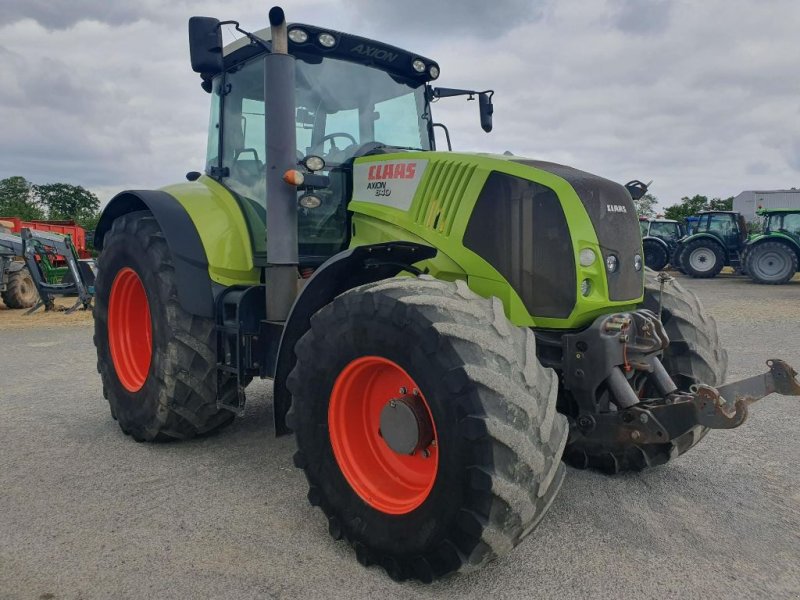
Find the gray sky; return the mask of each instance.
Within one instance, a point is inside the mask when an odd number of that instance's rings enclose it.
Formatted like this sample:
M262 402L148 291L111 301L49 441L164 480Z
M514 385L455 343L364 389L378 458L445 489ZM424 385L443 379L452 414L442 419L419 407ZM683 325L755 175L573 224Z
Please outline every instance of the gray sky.
M439 102L434 109L435 118L449 125L455 149L504 152L564 163L622 182L632 179L655 180L652 190L665 206L694 193L725 197L746 189L800 187L800 4L795 0L494 0L286 0L283 4L289 20L317 24L386 41L439 60L442 86L496 89L494 131L487 135L479 127L476 104L456 99ZM186 22L194 14L236 19L252 31L265 26L269 3L246 0L209 1L201 0L0 0L0 178L20 174L37 183L61 181L84 185L106 200L120 189L157 187L182 180L185 172L203 168L209 100L189 66Z

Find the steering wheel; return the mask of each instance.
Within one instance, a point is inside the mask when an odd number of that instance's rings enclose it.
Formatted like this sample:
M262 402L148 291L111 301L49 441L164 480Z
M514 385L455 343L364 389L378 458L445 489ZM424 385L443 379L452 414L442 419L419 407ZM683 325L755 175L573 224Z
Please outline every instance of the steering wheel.
M356 140L351 134L343 132L334 132L325 135L319 143L318 146L322 146L325 142L330 140L336 137L345 137L349 139L353 144L357 144Z

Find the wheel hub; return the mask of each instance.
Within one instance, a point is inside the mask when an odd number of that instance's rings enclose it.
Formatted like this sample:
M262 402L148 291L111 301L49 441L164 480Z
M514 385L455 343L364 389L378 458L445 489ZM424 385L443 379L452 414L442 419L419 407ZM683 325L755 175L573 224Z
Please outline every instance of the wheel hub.
M328 415L328 431L334 456L342 474L356 494L367 504L378 511L389 514L405 514L417 508L426 500L436 481L439 459L436 424L423 390L401 366L388 359L375 355L359 357L344 367L334 383L329 402Z
M396 453L401 454L413 455L418 451L426 449L433 440L433 428L426 409L417 396L411 395L389 400L382 409L380 419L380 433L387 446Z
M698 271L707 271L712 267L715 260L715 256L712 250L705 248L698 248L692 252L689 258L690 263L693 268Z

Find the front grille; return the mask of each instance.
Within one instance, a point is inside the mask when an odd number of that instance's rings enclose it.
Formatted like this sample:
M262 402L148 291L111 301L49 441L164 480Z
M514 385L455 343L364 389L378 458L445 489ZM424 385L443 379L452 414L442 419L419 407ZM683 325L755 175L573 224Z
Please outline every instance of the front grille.
M570 315L576 303L577 290L574 254L568 225L559 199L553 190L540 184L502 173L492 172L482 190L468 224L463 243L493 266L510 284L520 297L531 315L540 317L565 318Z
M416 205L412 216L416 223L445 235L450 234L459 203L477 166L454 160L435 161L428 169L420 185L420 200Z

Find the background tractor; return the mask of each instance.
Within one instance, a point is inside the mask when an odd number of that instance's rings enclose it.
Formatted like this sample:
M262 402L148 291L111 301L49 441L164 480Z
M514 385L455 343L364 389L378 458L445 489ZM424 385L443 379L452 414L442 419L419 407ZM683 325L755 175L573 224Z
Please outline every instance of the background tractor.
M739 213L728 211L704 211L699 213L689 235L680 240L673 252L670 263L689 276L697 278L713 278L726 266L731 266L738 270L742 268L742 254L748 239L747 225L743 216Z
M306 24L287 25L281 9L270 10L271 29L249 34L234 22L194 16L189 25L191 62L212 102L205 173L188 173L188 181L159 190L129 190L115 196L103 211L94 239L101 252L96 288L95 341L104 394L121 429L139 442L184 439L218 430L244 411L246 385L255 377L273 378L276 434L295 433L295 462L309 480L308 500L324 512L331 536L350 542L360 563L381 565L392 578L430 580L477 566L509 551L537 526L556 496L565 473L561 455L574 466L618 473L664 464L697 444L710 428L735 428L747 415L746 403L774 391L800 392L790 367L775 359L766 375L721 387L728 362L714 323L693 295L646 270L632 196L623 186L568 166L517 157L435 151L431 105L436 98L477 97L482 128L492 130L492 92L434 87L440 66L424 56L368 39ZM223 49L220 25L233 25L244 37Z
M756 283L767 284L783 284L791 280L797 271L800 260L800 209L764 209L757 213L765 219L763 232L751 237L744 251L743 262L744 270Z
M645 265L655 271L660 271L669 264L670 259L678 245L679 240L683 238L685 234L683 226L677 221L668 219L640 217L639 222L641 232Z

